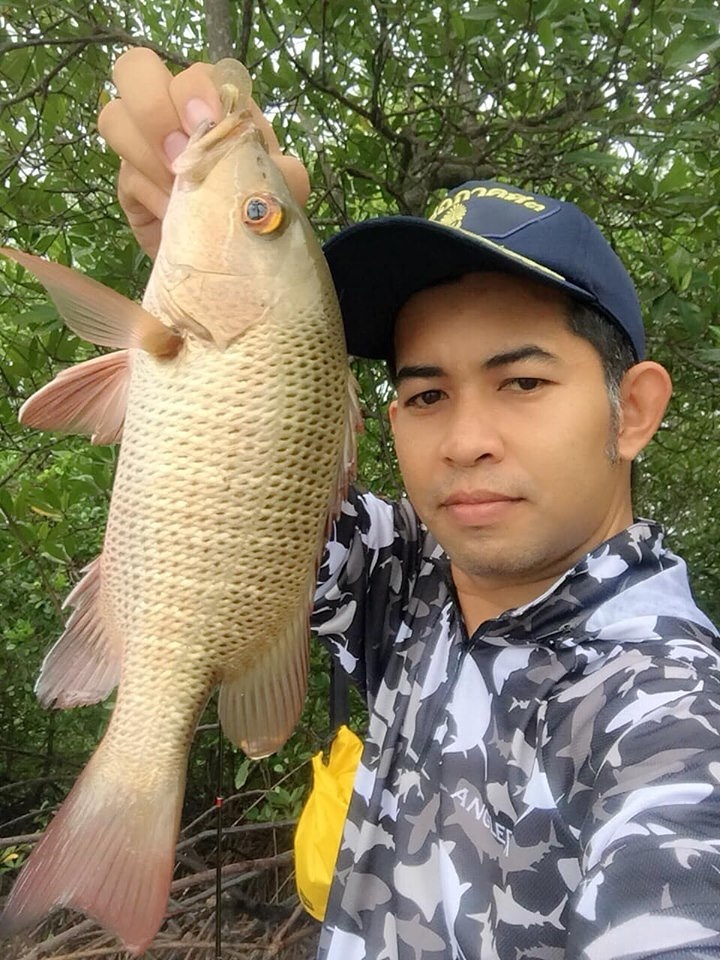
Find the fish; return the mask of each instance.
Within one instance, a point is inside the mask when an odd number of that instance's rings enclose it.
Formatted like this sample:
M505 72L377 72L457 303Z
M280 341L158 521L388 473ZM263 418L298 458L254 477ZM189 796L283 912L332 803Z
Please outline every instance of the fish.
M272 160L250 113L251 79L240 62L225 59L212 68L224 112L220 122L202 124L174 164L175 178L158 253L141 305L62 265L7 247L1 253L27 268L44 284L66 323L79 337L115 350L65 370L23 404L19 419L27 426L88 434L94 443L121 443L102 552L88 565L65 601L71 611L64 631L43 662L36 689L42 705L62 708L99 702L117 686L116 700L105 735L24 865L0 918L0 937L13 936L61 906L81 910L111 932L137 957L151 944L164 918L174 863L189 747L201 713L217 686L219 718L225 735L254 759L276 752L289 737L301 712L307 686L309 615L322 548L353 472L359 411L334 284L313 229Z

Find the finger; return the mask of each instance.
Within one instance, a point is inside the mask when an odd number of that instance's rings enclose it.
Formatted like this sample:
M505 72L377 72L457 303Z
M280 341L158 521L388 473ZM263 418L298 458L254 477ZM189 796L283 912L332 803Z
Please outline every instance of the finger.
M250 105L253 122L263 135L270 155L282 173L295 199L304 206L308 199L310 191L310 185L308 173L301 160L294 156L283 153L274 129L268 120L262 113L253 100Z
M181 126L168 91L172 76L158 56L150 49L137 47L126 51L116 62L113 69L113 78L125 112L130 122L147 146L165 166L169 166L163 150L163 143L167 135Z
M186 133L191 134L203 120L209 119L218 122L222 116L222 108L218 92L212 78L212 65L207 63L195 63L171 80L169 92L177 113L181 119ZM263 135L270 153L280 153L281 149L275 131L254 100L251 100L250 108L253 122Z
M125 110L140 137L167 168L187 142L187 135L193 131L201 120L208 118L217 120L220 116L219 99L212 85L208 65L196 64L174 77L155 53L147 48L133 48L122 55L115 64L113 77Z
M108 146L133 168L161 188L169 191L173 178L165 160L161 158L144 137L134 123L128 111L124 100L112 100L104 107L98 117L98 130Z
M210 120L217 122L222 118L222 109L219 95L212 79L212 64L197 62L173 78L170 83L169 92L175 111L181 122L182 128L186 134L192 134L203 121Z
M133 48L122 55L115 64L113 76L121 98L122 108L110 104L102 111L105 115L101 132L111 146L137 170L163 188L169 184L166 178L159 175L157 163L169 172L170 163L184 147L189 134L205 119L220 120L222 112L219 96L212 80L212 65L198 62L173 78L156 53L146 48ZM275 131L253 101L251 107L253 121L264 136L270 153L284 174L291 190L300 203L304 204L309 194L308 175L298 158L283 156Z
M310 192L310 184L308 172L300 159L296 157L280 154L272 154L273 160L284 177L292 194L298 203L303 206L307 203Z
M170 94L178 115L185 118L185 130L191 133L197 124L206 119L219 120L223 113L218 93L212 79L212 65L204 63L196 63L173 79L170 86ZM310 190L308 174L300 160L283 154L276 134L271 124L254 101L251 100L250 109L253 122L264 137L270 155L281 170L294 196L303 206L307 201Z
M118 197L126 213L137 218L142 217L144 213L160 220L164 217L170 197L170 191L163 189L127 162L122 162L117 187Z
M169 200L169 193L161 188L124 160L118 178L118 198L130 225L142 247L154 259L160 244L161 223L166 211Z
M264 115L253 99L251 102L250 109L253 123L261 133L264 139L269 153L273 155L281 152L279 141L272 125Z

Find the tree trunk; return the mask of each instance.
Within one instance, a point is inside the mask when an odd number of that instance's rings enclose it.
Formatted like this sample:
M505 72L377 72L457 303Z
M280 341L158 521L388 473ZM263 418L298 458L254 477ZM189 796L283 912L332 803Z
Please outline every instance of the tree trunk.
M210 60L216 62L223 58L236 56L231 30L229 0L203 0L203 5L206 24L207 47Z

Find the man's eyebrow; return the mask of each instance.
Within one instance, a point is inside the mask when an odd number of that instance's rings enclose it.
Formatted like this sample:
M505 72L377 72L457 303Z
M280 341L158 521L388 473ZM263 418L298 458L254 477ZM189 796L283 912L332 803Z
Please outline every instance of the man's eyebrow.
M559 357L551 352L535 344L526 344L516 348L493 355L482 362L482 367L488 370L497 368L527 359L535 359L549 363L559 361ZM410 379L435 379L445 375L445 371L442 367L435 365L407 365L400 368L395 375L394 382L396 386L402 381Z
M431 378L437 378L444 375L444 371L441 367L432 365L408 365L400 368L396 373L395 380L396 385L404 380L416 378L426 379Z
M534 359L547 362L557 362L560 358L556 355L535 344L527 344L514 349L493 355L483 362L483 368L488 369L493 369L504 366L527 359Z

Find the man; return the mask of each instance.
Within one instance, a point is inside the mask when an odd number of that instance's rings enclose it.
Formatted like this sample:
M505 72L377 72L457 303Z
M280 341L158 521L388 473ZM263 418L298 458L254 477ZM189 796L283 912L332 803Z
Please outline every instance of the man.
M326 246L353 354L388 359L398 392L389 412L409 500L394 504L352 491L335 526L321 569L312 625L367 696L370 723L329 901L319 955L332 958L587 958L720 956L720 678L715 629L693 603L683 562L666 549L659 526L632 518L631 463L659 427L672 388L664 368L645 359L641 316L630 278L593 223L572 205L498 183L470 183L452 192L428 220L395 216L350 227ZM101 116L101 132L125 159L118 192L138 236L152 254L170 179L169 162L200 117L216 116L217 100L204 67L196 66L173 80L149 51L132 51L119 62L115 77L122 97ZM299 197L308 186L298 162L280 155L275 140L271 148Z

